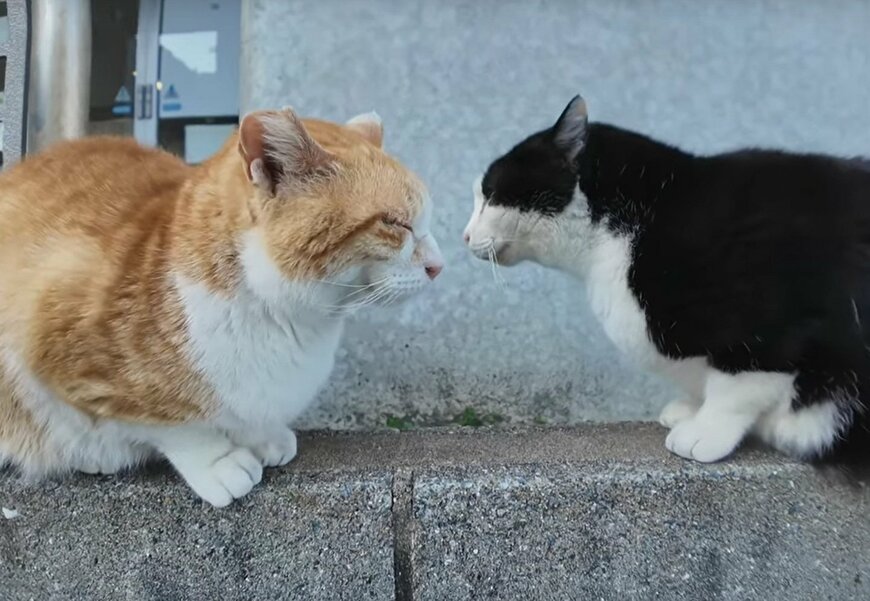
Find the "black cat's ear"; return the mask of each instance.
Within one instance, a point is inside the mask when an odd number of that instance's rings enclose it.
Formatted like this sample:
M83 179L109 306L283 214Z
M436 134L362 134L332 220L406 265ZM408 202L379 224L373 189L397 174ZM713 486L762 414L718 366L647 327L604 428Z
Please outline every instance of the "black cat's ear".
M567 160L573 162L585 145L588 132L588 114L585 100L578 94L569 103L553 127L554 142L564 153Z

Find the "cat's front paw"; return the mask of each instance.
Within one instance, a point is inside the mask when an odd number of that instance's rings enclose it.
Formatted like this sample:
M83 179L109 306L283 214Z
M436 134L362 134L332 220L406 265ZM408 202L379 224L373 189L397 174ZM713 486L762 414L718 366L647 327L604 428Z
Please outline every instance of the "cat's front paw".
M666 438L666 449L682 457L706 463L721 460L733 452L741 441L746 431L745 425L741 422L736 420L730 421L727 416L723 416L716 420L708 419L700 419L697 415L675 425Z
M288 428L279 440L274 440L259 444L254 446L254 452L265 467L271 467L282 466L294 459L297 453L297 440L294 432Z
M89 460L81 463L81 464L74 467L75 470L89 475L110 475L118 473L122 468L122 466L109 463L102 463L95 460Z
M193 490L205 501L216 507L224 507L228 505L235 499L240 498L250 492L254 486L260 482L262 477L262 465L252 452L246 448L236 448L195 474L184 474L186 479Z
M661 412L659 418L659 423L669 429L671 429L681 422L693 417L698 412L699 404L689 399L681 399L670 402L666 405Z

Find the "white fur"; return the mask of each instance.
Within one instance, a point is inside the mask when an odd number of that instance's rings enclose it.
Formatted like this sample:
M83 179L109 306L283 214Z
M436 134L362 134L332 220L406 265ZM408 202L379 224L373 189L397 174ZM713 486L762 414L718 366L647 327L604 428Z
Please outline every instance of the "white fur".
M799 457L810 457L821 449L828 449L833 445L839 435L850 425L853 414L847 403L833 399L829 401L794 410L790 402L781 404L772 411L763 416L755 426L755 432L767 443L783 451Z
M347 125L368 125L375 126L379 128L382 127L382 119L376 111L371 111L369 112L360 114L353 117L346 122Z
M253 231L244 239L241 256L247 282L232 298L223 298L210 292L204 285L178 277L176 286L186 313L191 356L221 400L222 412L218 420L227 428L240 423L255 429L268 428L275 424L286 425L304 411L331 372L342 329L342 320L337 316L291 302L306 294L301 285L294 286L284 278L266 254L261 239ZM321 290L318 301L327 304L337 303L337 297Z
M694 416L700 407L701 402L691 398L680 398L668 403L661 411L659 417L659 423L669 429L671 429L680 423Z
M704 401L696 414L676 424L666 438L666 448L683 457L705 462L718 461L731 453L753 427L760 417L777 406L791 402L794 395L794 375L768 372L746 372L732 375L711 368L708 372L704 393Z
M263 458L255 455L251 448L239 445L229 436L211 424L186 424L178 427L152 429L149 437L152 442L167 458L196 494L215 507L223 507L248 493L262 479ZM237 430L242 429L240 424L234 424Z
M597 239L590 245L586 275L586 286L588 298L593 312L601 322L608 336L620 350L642 366L653 367L666 361L658 352L648 335L646 317L628 285L628 271L631 261L631 240L626 236L615 236L599 229L588 234Z
M661 354L651 340L644 311L628 284L628 275L631 264L633 236L629 233L613 233L602 224L593 224L589 214L587 200L578 187L570 205L557 217L548 217L488 204L483 194L480 177L473 185L474 208L465 232L470 250L480 258L489 259L491 248L500 263L510 265L527 259L567 272L584 281L592 310L617 348L639 365L668 377L682 390L685 396L667 405L661 413L660 423L672 429L666 441L667 448L679 455L701 461L716 461L730 454L750 430L755 429L766 441L787 452L804 455L830 445L843 427L843 414L834 401L793 412L791 405L794 395L794 374L753 372L730 375L711 368L704 357L674 360Z
M346 126L358 132L371 142L379 146L383 143L383 126L381 118L376 112L372 111L371 112L358 115L352 118L346 122Z

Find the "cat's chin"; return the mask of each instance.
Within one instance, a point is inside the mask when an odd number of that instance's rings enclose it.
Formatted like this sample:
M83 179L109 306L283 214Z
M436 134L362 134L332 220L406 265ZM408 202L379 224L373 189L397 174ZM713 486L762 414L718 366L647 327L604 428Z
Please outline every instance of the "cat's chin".
M495 251L491 250L487 247L477 248L472 248L471 251L474 256L483 261L496 263L497 265L507 267L515 265L524 261L526 257L521 256L517 251L515 246L509 243L504 243Z
M490 263L494 263L501 267L512 267L527 260L527 258L519 256L513 253L507 253L501 252L492 257L486 255L474 254L479 260Z
M498 265L502 267L512 267L517 265L527 260L526 258L520 256L514 255L508 255L504 257L498 256Z
M504 267L511 267L519 264L528 259L520 253L515 245L508 243L506 243L496 252L494 258L498 265Z

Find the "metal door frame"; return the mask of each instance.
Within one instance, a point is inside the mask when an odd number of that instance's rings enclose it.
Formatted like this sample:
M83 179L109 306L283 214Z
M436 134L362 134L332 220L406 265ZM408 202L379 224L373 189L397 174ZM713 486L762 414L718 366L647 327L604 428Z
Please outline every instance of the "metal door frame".
M139 10L136 43L136 51L134 109L134 137L140 144L156 147L158 143L158 111L159 91L158 87L159 73L160 44L159 37L161 32L163 0L139 0Z

